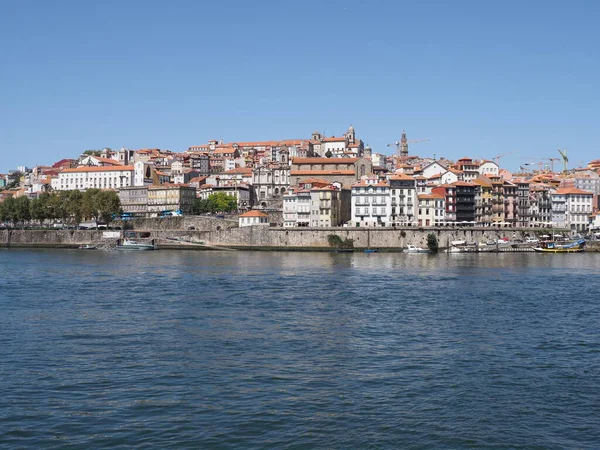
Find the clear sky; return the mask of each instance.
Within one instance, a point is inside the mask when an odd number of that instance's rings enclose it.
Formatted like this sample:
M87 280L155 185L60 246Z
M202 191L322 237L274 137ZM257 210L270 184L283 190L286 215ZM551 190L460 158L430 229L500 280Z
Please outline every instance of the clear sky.
M410 139L431 139L411 146L409 152L423 156L488 158L511 152L499 162L513 171L526 161L559 156L556 148L567 149L572 167L599 157L600 56L599 1L373 0L281 0L277 1L129 0L0 0L0 173L21 165L50 164L64 157L76 157L85 149L157 147L177 151L218 138L227 142L309 137L314 130L340 136L351 123L359 136L377 152L392 153L386 144L398 140L404 128Z

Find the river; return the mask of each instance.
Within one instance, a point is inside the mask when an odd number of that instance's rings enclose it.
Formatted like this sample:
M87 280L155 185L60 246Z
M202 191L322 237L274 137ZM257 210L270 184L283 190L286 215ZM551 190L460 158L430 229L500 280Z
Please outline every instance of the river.
M0 260L0 447L47 449L80 448L177 448L310 449L314 448L493 449L588 449L600 447L600 254L439 254L168 251L142 252L1 249Z

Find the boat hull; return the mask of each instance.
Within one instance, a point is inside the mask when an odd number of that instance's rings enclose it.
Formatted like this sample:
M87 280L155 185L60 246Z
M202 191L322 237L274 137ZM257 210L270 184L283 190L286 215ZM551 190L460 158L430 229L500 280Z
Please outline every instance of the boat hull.
M584 251L584 249L582 248L543 248L535 247L533 248L535 252L544 253L579 253Z

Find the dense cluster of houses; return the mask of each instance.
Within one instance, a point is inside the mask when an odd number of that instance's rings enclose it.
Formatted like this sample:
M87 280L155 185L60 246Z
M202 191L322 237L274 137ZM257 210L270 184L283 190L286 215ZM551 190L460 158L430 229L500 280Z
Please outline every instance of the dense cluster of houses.
M235 197L242 217L239 225L276 224L286 227L360 227L447 226L558 227L581 231L590 228L599 228L600 161L592 161L584 168L556 173L547 169L513 174L499 167L499 160L478 160L466 157L455 161L409 155L405 133L394 156L375 153L357 137L352 125L341 136L327 137L316 131L307 139L225 143L215 140L179 152L157 149L131 149L88 151L75 159L63 159L50 166L38 166L32 169L22 168L0 177L0 199L23 195L34 197L43 192L93 188L118 190L124 212L140 216L155 216L165 211L190 211L194 200L219 192Z

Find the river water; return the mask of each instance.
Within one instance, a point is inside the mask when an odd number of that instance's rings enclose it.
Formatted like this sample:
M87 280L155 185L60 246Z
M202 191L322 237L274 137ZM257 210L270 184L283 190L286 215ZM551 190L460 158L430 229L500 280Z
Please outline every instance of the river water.
M600 254L402 254L174 251L140 252L3 249L0 258L0 447L45 449L82 448L177 448L310 449L314 448L499 449L600 449Z

